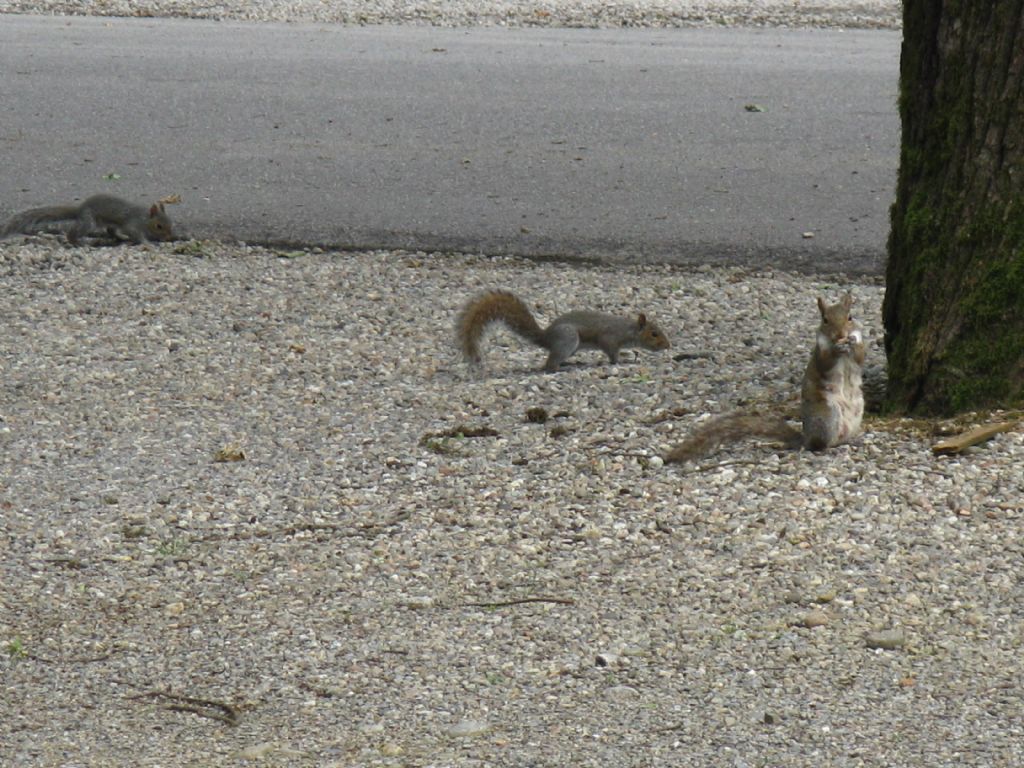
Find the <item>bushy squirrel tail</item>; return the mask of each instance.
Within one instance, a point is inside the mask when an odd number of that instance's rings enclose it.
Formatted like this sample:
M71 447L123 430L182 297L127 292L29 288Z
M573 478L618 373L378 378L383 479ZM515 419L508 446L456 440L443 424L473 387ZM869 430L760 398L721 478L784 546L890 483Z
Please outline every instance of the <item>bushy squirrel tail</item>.
M502 322L516 334L538 346L543 346L544 332L537 323L526 304L512 293L505 291L491 291L478 296L467 303L457 318L456 331L458 343L464 358L475 365L480 363L479 341L486 327L494 322Z
M802 442L801 432L790 426L781 416L768 414L750 414L737 412L718 417L697 429L693 434L682 443L673 448L664 458L665 463L679 463L699 458L709 454L725 443L738 441L750 437L765 437L781 441L791 448L799 448Z
M0 230L0 237L16 234L33 234L41 224L59 221L70 220L77 218L79 210L77 206L49 206L27 210L17 214L7 221Z

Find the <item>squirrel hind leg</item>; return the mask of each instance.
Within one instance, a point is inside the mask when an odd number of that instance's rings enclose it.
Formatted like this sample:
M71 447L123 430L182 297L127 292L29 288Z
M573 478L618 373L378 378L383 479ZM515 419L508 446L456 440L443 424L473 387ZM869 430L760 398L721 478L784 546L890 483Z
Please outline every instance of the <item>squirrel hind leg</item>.
M826 440L819 436L814 436L804 441L804 447L809 450L817 452L826 450L829 446Z
M78 217L67 231L66 236L69 243L73 245L77 245L82 237L87 237L93 235L97 229L97 222L95 216L84 206L79 212Z
M559 370L560 366L574 354L580 345L579 332L572 325L553 325L545 333L545 345L550 352L544 367L545 372L555 372Z
M829 412L824 415L804 412L802 420L802 444L804 448L813 451L823 451L838 443L839 427L837 412Z

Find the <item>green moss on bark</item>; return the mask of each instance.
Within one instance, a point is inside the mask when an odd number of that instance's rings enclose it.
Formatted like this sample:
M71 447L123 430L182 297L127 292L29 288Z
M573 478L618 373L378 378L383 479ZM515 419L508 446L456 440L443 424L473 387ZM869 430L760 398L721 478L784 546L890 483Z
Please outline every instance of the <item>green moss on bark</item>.
M987 274L973 282L973 288L964 297L961 304L964 327L955 340L945 349L941 376L948 380L938 391L948 391L949 410L960 411L982 407L997 407L1014 408L1024 405L1021 383L1021 367L1024 360L1024 319L1021 315L1022 298L1024 294L1024 260L1019 256L1015 261L994 264Z
M905 0L900 105L903 133L897 196L892 212L886 299L883 308L890 378L888 410L946 414L983 407L1018 407L1024 404L1024 135L1021 100L1024 41L1014 34L1024 15L1024 0L1005 0L992 4L955 3L948 0Z
M919 329L917 333L901 333L888 340L892 396L888 409L947 414L985 407L1024 407L1022 384L1024 373L1024 205L1019 200L1007 207L997 206L975 212L971 219L949 233L941 224L953 217L935 212L922 197L911 204L902 219L900 244L915 256L902 276L908 287L900 293L899 318Z

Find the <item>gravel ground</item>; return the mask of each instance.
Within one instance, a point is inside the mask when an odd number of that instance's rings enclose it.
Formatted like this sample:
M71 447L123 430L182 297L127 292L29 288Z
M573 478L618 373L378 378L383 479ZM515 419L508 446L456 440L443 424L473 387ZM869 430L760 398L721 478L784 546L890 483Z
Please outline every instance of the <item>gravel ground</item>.
M45 240L0 243L0 468L0 766L374 766L1012 766L1024 764L1021 556L1024 432L1008 432L958 458L933 457L929 425L869 418L862 439L819 456L753 443L731 447L699 466L663 467L656 457L707 415L735 407L795 409L795 394L816 323L815 295L852 290L869 333L873 380L880 376L879 284L781 274L654 267L612 269L423 253L290 253L207 244L68 250ZM544 355L501 330L488 337L483 371L472 373L456 356L450 330L461 302L488 286L515 289L546 319L574 307L649 312L674 340L669 354L629 353L614 367L592 352L558 375L538 374ZM524 418L536 406L552 415L544 425ZM478 428L495 430L492 436L444 437Z
M260 21L298 21L351 24L407 23L453 26L498 25L521 26L614 27L624 26L661 27L723 25L860 27L871 28L900 28L902 20L902 6L900 0L874 0L866 3L847 0L720 0L697 2L685 0L610 2L598 0L502 2L497 0L393 0L272 0L252 3L247 0L218 0L212 3L195 0L43 0L0 0L0 12L19 12L129 16L163 16Z
M25 766L1015 766L1024 764L1021 544L1024 432L1009 431L959 457L933 457L933 432L950 426L868 418L863 438L823 455L799 453L756 442L731 447L698 466L662 467L657 457L708 415L739 407L795 412L799 380L816 323L815 296L851 289L872 339L869 384L883 380L878 282L711 269L591 267L424 253L289 253L210 243L72 250L38 238L0 244L0 668L0 765ZM640 3L0 2L0 10L318 21L591 26L717 24L899 26L899 3ZM517 290L547 319L575 306L651 314L674 340L670 354L627 353L619 366L589 352L556 376L537 373L544 356L501 330L489 336L483 371L472 372L456 357L450 327L463 300L489 286ZM529 408L546 409L548 423L527 422Z

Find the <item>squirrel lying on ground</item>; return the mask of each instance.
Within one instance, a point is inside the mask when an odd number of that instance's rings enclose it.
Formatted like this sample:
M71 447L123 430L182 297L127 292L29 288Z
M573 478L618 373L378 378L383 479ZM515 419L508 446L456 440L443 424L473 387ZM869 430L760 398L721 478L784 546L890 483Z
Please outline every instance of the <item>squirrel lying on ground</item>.
M102 231L111 236L122 235L137 244L147 241L172 240L171 221L165 212L163 203L155 204L148 208L133 204L111 195L99 194L87 199L79 205L53 206L31 209L15 215L0 230L0 238L15 234L31 234L39 230L41 224L68 221L74 222L66 233L67 241L74 246L80 238Z
M848 293L837 303L829 307L821 297L817 301L822 320L804 377L801 410L802 432L793 428L779 415L737 412L714 419L700 428L684 442L671 450L664 458L666 463L695 459L707 454L725 442L756 436L777 439L793 449L801 447L816 451L823 450L849 440L860 432L864 408L862 374L865 352L861 327L850 312L853 296Z
M488 324L500 321L522 338L548 350L549 354L543 370L553 372L580 348L601 349L613 364L617 362L620 349L627 347L639 347L654 351L670 348L669 341L663 332L642 313L634 320L592 311L576 310L559 316L545 330L539 326L526 304L514 294L504 291L490 291L470 300L458 316L456 330L458 343L465 359L474 364L480 364L479 340Z

